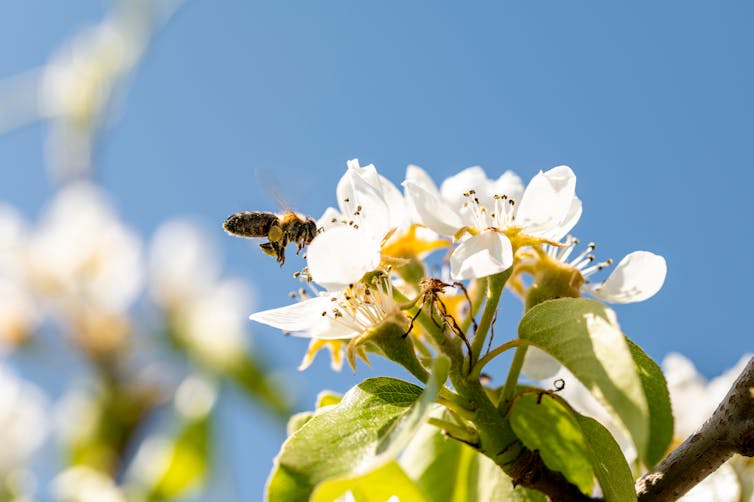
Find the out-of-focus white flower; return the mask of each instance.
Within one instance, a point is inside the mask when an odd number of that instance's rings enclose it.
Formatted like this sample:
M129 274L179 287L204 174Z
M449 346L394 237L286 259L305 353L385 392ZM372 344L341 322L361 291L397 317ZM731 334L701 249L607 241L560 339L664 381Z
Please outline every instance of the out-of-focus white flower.
M113 210L105 194L93 185L85 182L78 182L67 186L58 193L44 215L37 231L29 241L29 262L30 272L38 289L53 299L63 303L74 302L110 312L119 313L128 309L140 291L143 278L141 255L141 244L138 236L121 222Z
M212 245L212 240L194 224L185 220L174 220L163 223L158 229L152 239L149 254L149 289L152 296L159 304L169 308L192 302L202 295L216 283L220 275L220 263L216 249Z
M8 368L0 364L0 442L3 446L0 450L0 473L6 473L15 468L21 467L40 446L46 437L49 430L48 415L48 402L41 390L31 383L21 379Z
M17 211L11 207L0 203L0 351L17 345L26 340L41 318L40 309L27 282L25 263L26 258L27 226Z
M99 471L86 466L76 466L67 469L58 475L52 482L51 490L54 497L62 502L126 502L127 498L110 477Z
M409 203L423 224L440 234L451 236L462 241L450 257L451 275L456 280L479 278L501 272L513 265L514 251L519 247L540 242L551 242L562 238L576 224L581 213L581 202L575 194L575 176L568 166L559 166L536 175L524 191L520 178L509 170L496 180L489 180L481 167L469 168L444 181L439 190L424 171L414 166L407 174L407 179L403 183Z
M72 330L76 342L88 352L102 354L122 347L130 333L128 310L140 292L143 276L140 239L121 222L110 205L105 194L93 185L81 181L65 186L56 196L46 211L37 230L29 239L26 265L31 287Z
M203 377L193 375L185 379L179 386L175 395L175 406L177 411L184 417L191 420L198 420L206 416L212 410L217 398L217 387L213 382Z
M220 263L215 250L210 244L211 240L194 225L186 221L176 220L164 224L157 231L153 239L150 251L150 291L153 298L166 311L177 335L202 362L217 370L227 368L237 362L248 350L248 342L245 328L251 293L242 281L230 279L220 279Z
M696 431L712 414L723 399L736 379L743 370L752 354L745 354L734 367L708 382L697 371L692 362L680 354L672 353L667 355L662 364L669 390L675 423L674 435L678 444ZM740 500L741 484L729 460L697 485L679 500L686 502L697 501L732 502Z
M95 437L97 430L102 418L102 403L98 393L80 386L76 386L62 397L55 405L54 416L54 423L55 431L66 445L72 445L85 442L90 439Z
M696 431L709 418L725 396L736 379L743 370L752 354L744 354L736 365L708 382L696 369L691 361L681 354L675 353L669 353L662 362L662 367L668 384L675 421L675 435L682 440Z
M219 282L192 303L186 305L175 313L174 321L180 335L191 351L200 357L205 364L217 369L228 368L246 353L248 345L245 329L249 297L248 290L243 282L239 280L226 279Z

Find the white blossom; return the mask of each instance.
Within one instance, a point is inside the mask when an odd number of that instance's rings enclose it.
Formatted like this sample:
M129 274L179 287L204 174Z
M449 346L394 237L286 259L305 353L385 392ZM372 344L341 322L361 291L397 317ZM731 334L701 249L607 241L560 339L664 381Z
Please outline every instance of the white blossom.
M667 381L675 423L674 436L678 444L695 432L712 414L723 399L736 379L743 370L752 354L745 354L734 367L726 371L721 375L708 381L698 373L692 362L679 353L671 353L666 356L661 365ZM708 501L719 502L736 502L740 500L741 488L737 475L729 460L678 500L685 502Z
M611 259L598 263L594 263L595 257L592 253L596 246L591 242L582 253L569 261L572 252L580 241L569 237L562 246L544 245L546 252L549 257L577 270L585 281L582 287L582 291L602 300L612 303L631 303L647 300L656 294L662 287L667 273L667 266L664 257L647 251L634 251L624 257L604 281L592 284L587 278L613 264Z
M71 302L115 313L125 313L140 292L143 278L141 244L137 235L122 223L111 206L104 192L87 182L76 182L68 185L58 193L46 211L36 232L31 236L29 246L29 268L37 289L64 308Z
M581 203L575 194L575 176L568 166L560 166L535 176L524 191L520 178L509 170L496 180L489 180L481 167L469 168L444 181L439 190L429 176L414 165L407 173L407 178L403 184L410 207L418 217L421 223L440 234L461 240L450 259L451 275L456 280L479 278L504 271L514 263L514 240L527 245L532 238L545 242L561 239L575 224L581 213Z
M392 297L392 286L388 278L384 277L377 280L377 287L370 287L362 283L355 283L343 289L331 292L322 292L317 296L284 307L258 312L251 315L250 319L291 333L297 336L332 340L351 339L379 325L390 317L400 313L399 306Z
M65 470L53 479L51 487L55 499L63 502L126 502L126 495L122 492L111 478L102 472L86 466L74 466Z
M49 406L47 398L37 386L20 378L8 367L0 362L0 442L3 446L0 450L0 473L8 473L11 469L22 467L30 458L33 453L41 446L47 435L49 430L48 410Z
M231 366L248 350L248 337L245 329L248 307L252 300L252 293L241 280L220 277L220 263L216 251L211 245L211 240L196 225L183 220L174 220L163 224L157 231L152 241L149 256L149 287L152 297L166 311L178 335L192 352L212 368L221 369Z

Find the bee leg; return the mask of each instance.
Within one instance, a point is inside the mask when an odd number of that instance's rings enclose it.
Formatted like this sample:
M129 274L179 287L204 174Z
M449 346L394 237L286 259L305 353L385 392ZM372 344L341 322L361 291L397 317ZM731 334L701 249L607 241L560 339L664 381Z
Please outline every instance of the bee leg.
M278 246L277 255L277 260L281 267L284 264L285 260L285 246Z
M265 254L275 257L279 256L278 246L273 242L266 242L259 245Z
M297 249L296 253L297 255L300 254L300 253L306 245L306 243L304 239L302 238L298 240L297 241Z

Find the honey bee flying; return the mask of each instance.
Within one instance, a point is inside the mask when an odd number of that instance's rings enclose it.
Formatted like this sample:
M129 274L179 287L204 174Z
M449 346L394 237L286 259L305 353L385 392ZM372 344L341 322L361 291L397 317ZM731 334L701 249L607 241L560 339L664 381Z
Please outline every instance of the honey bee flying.
M297 254L314 239L318 232L317 224L312 218L301 215L292 211L287 211L281 214L277 214L269 212L241 212L233 214L224 221L223 227L226 232L233 235L250 238L266 237L269 241L260 244L260 248L268 255L276 257L277 262L282 266L285 260L285 249L289 243L293 242L297 243Z

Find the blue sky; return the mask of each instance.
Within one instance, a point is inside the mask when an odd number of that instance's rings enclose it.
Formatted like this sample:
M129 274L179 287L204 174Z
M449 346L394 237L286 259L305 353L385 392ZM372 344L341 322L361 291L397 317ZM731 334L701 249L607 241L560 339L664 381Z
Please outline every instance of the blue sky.
M295 261L281 270L249 242L224 236L219 225L228 214L241 210L277 210L269 187L260 186L257 169L272 174L292 208L317 216L335 201L335 185L350 158L376 164L382 174L399 184L408 163L423 166L439 181L465 167L481 164L491 176L511 168L527 180L539 170L566 163L575 170L585 213L574 233L584 241L597 241L599 257L619 259L630 250L647 249L667 257L667 283L658 295L645 303L616 307L623 329L657 361L670 351L684 352L708 377L720 373L753 347L748 318L751 306L754 199L750 192L754 177L754 35L751 29L754 8L750 2L474 2L266 2L189 0L156 38L132 79L118 123L104 136L97 162L97 177L112 194L125 220L148 236L166 218L189 215L213 230L225 253L227 272L246 278L255 287L258 307L267 308L287 303ZM108 1L48 2L37 0L0 6L0 79L43 64L58 45L105 14ZM44 125L36 124L0 137L0 198L33 217L54 189L44 167ZM239 494L258 494L283 434L258 409L238 403L227 420L233 458L243 459L245 472L233 475ZM306 344L257 325L253 341L298 392L303 406L311 404L318 389L343 390L386 366L333 375L323 358L303 375L295 371ZM511 312L521 308L509 297Z

